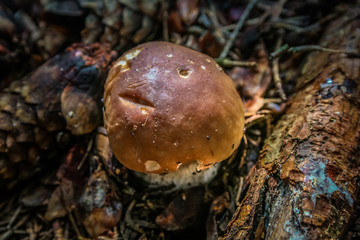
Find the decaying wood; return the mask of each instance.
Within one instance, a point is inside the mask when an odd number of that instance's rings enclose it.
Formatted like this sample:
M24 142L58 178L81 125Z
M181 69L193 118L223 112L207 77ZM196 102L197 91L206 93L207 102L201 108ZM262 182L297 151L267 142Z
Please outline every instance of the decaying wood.
M302 70L302 75L298 81L298 89L295 96L290 100L290 106L286 113L279 121L272 134L266 141L256 169L252 177L252 183L245 197L228 226L227 232L223 239L340 239L344 234L351 218L355 210L356 194L359 190L360 144L360 58L350 58L338 53L312 52ZM359 52L360 34L358 27L360 23L360 9L354 9L331 24L320 42L321 46L349 51Z

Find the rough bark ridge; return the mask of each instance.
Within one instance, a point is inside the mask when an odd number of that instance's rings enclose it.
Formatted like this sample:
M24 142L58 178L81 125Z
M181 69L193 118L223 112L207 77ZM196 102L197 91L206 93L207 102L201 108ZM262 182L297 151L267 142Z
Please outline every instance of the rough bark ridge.
M286 113L276 126L272 135L267 139L249 189L245 197L228 226L227 232L223 239L338 239L342 237L353 213L356 200L356 193L359 189L360 144L360 100L359 96L360 74L360 59L347 57L342 54L321 52L312 52L302 70L302 75L298 82L299 88L295 95L290 102L290 106ZM360 9L354 9L331 24L325 33L320 45L326 47L350 51L359 52L360 42Z

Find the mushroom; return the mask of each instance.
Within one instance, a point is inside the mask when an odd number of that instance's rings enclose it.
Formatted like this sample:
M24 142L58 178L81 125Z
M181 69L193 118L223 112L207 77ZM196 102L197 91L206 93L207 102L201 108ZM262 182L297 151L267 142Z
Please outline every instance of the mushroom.
M212 58L196 51L172 43L159 41L142 44L126 52L115 62L110 71L105 86L104 103L105 107L104 116L105 123L111 147L116 158L126 167L133 170L151 185L175 185L175 189L192 187L209 182L216 174L219 163L232 155L239 145L243 135L244 119L244 111L242 101L236 90L232 81Z

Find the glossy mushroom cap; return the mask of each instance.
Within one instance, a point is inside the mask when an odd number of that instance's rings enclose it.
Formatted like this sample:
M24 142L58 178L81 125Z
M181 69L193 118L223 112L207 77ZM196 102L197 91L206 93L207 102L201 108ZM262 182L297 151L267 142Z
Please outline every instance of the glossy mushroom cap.
M244 111L242 102L231 80L223 71L213 59L206 55L184 47L167 42L150 42L138 46L124 53L114 64L107 79L105 87L105 123L108 133L110 144L117 159L128 168L139 172L150 173L163 173L176 171L181 164L197 161L197 170L205 169L218 162L222 161L230 156L238 146L243 135L244 119Z

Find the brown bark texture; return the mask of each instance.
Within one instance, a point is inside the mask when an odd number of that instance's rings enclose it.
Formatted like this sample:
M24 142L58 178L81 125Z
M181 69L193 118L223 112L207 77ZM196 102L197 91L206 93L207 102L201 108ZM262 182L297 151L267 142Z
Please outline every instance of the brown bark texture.
M298 80L298 89L290 101L286 114L279 120L272 134L266 141L254 173L251 177L251 184L245 196L229 224L225 236L221 239L339 239L343 237L350 220L355 211L356 195L359 190L360 142L360 98L359 94L360 76L360 59L338 53L320 52L314 52L309 55ZM348 13L331 23L324 33L320 46L354 52L359 52L360 42L360 9L353 9Z

